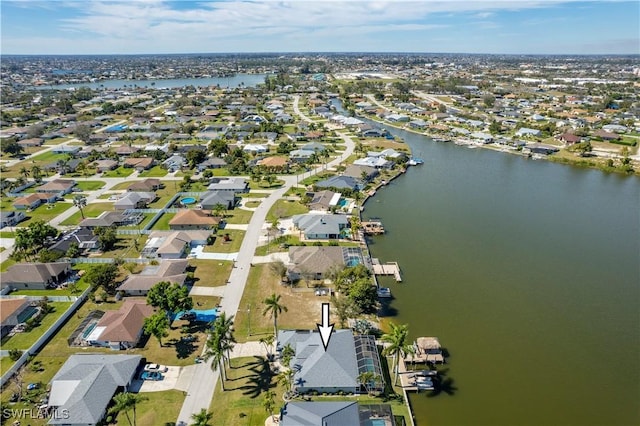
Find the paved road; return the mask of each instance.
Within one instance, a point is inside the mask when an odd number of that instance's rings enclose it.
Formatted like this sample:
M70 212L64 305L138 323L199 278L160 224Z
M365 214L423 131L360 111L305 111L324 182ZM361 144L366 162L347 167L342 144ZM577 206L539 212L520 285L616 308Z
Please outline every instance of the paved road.
M236 260L236 267L232 269L228 284L225 289L220 309L226 313L228 317L237 313L251 267L255 250L268 212L278 199L282 198L287 190L296 184L298 176L279 176L285 182L282 187L272 192L268 197L264 198L253 214L245 235ZM205 363L197 364L194 379L189 386L186 397L176 423L180 425L190 424L192 414L197 413L202 409L208 410L213 398L215 386L219 378L219 371L211 370L211 359ZM345 141L346 149L342 154L328 163L330 167L336 166L346 159L353 153L355 144L349 136L343 133L337 133ZM299 96L295 96L293 105L294 111L304 119L313 121L298 111ZM324 166L319 166L313 172L320 172Z

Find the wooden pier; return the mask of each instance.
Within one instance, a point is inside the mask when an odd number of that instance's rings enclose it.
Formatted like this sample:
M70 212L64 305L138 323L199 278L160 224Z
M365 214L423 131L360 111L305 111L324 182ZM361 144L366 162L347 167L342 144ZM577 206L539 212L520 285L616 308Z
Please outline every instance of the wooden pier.
M402 282L402 278L400 272L400 268L397 262L389 262L382 264L377 258L373 258L372 263L373 271L375 275L393 275L397 282Z
M371 220L369 221L365 221L361 222L361 226L366 236L367 235L377 235L384 234L385 232L382 222L378 220Z

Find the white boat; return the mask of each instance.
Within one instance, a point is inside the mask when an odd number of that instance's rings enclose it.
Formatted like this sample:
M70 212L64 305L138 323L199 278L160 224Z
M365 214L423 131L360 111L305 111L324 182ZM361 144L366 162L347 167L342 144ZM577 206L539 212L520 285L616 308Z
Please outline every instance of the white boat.
M390 298L391 296L391 292L390 288L382 287L378 289L377 292L378 297L383 298Z

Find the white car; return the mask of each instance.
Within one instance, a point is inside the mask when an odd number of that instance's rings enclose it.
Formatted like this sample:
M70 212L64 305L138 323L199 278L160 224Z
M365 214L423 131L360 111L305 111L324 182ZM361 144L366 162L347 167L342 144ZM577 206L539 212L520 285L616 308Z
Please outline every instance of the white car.
M163 372L163 373L168 371L168 367L159 364L153 363L147 363L144 368L144 371L151 372Z

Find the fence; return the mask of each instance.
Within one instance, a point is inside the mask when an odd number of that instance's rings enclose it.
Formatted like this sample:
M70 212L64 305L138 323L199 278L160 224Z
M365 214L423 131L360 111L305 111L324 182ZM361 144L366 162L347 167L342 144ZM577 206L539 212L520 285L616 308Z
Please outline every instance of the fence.
M113 258L72 258L68 261L73 264L81 263L96 264L103 264L112 263L116 260ZM141 258L123 258L122 261L126 263L148 263L151 259Z
M2 376L0 380L0 387L4 387L5 385L13 376L28 360L30 356L37 354L44 344L61 328L71 315L73 315L76 311L87 298L92 288L87 288L75 301L41 337L27 350L21 356Z

